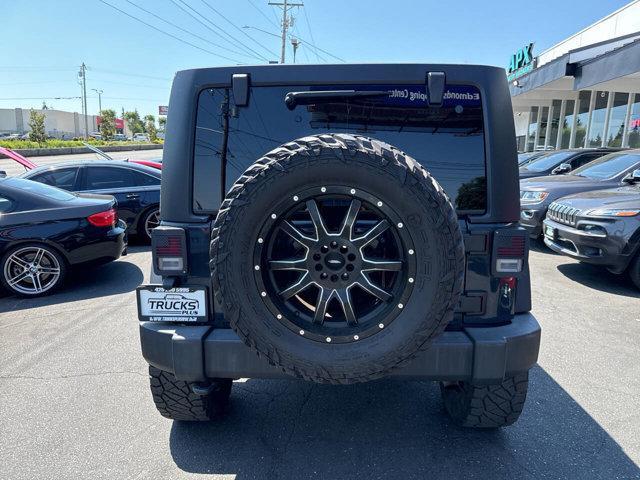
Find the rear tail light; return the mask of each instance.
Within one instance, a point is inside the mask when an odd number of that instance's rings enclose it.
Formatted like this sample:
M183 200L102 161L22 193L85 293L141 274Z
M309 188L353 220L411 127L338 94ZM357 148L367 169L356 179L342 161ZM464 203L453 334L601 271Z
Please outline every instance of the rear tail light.
M185 231L180 228L173 227L159 226L152 231L152 249L154 272L158 275L170 275L183 274L187 273L187 262L186 239Z
M494 233L493 255L494 261L494 273L500 276L518 274L523 270L524 261L527 254L527 239L526 232L519 230L499 230Z
M112 209L94 214L90 215L87 219L89 223L97 227L115 227L117 220L117 214L116 210L112 208Z

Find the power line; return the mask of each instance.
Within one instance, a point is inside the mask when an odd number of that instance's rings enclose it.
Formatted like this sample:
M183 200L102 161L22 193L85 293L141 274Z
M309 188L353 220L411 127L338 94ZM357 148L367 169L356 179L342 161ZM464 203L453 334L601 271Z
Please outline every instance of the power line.
M312 42L315 44L315 40L312 32L306 6L304 7L303 8L303 12L305 17L306 23ZM315 52L317 60L320 61L320 58L318 54L317 49Z
M296 38L299 38L299 34L298 23L296 22L293 27L292 31L296 34ZM308 53L306 48L303 48L302 51L304 54L307 63L311 63L310 60ZM298 42L298 48L300 45L304 46L304 43L300 42ZM292 41L293 44L293 38L291 41ZM294 57L295 59L295 55L294 53Z
M212 42L204 37L189 31L175 24L134 3L129 0L125 0L130 4L148 14L167 24L172 26L177 29L183 32L209 44L215 47L237 54L241 55L245 55L244 53L236 50L231 49L222 45Z
M300 37L297 38L302 41L305 44L315 50L317 50L324 53L329 56L340 61L341 62L345 62L345 60L332 54L329 52L317 46L312 43L307 41Z
M30 70L53 71L75 71L77 67L70 67L48 66L11 66L1 65L0 70Z
M104 73L119 76L128 76L149 79L164 81L170 81L173 79L166 77L159 77L132 73L100 68L91 67L89 70L95 72Z
M137 21L163 34L180 42L202 51L209 54L228 60L235 63L241 63L236 60L216 53L198 46L192 43L182 39L170 33L164 31L132 15L109 3L104 0L97 0L102 3Z
M66 97L62 96L64 97L4 97L0 98L0 100L8 100L6 101L15 100L66 100L79 99L83 97L77 96L70 96Z
M243 49L249 52L250 57L258 58L264 61L268 61L267 58L260 54L229 34L223 29L207 18L199 12L182 0L171 0L171 2L182 10L222 39L232 44L236 44L243 47ZM208 26L202 21L186 10L175 1L178 1L190 10L203 19L212 26L220 31L232 40L225 38L220 34Z
M279 27L280 21L275 10L275 7L273 6L272 5L270 10L276 22L276 27Z
M4 83L0 83L0 86L5 86L26 85L40 85L47 84L45 85L53 84L57 84L70 83L67 81L62 80L60 81L45 81L23 82L16 82Z
M111 84L127 86L144 88L146 89L150 89L148 88L154 89L169 90L170 87L153 86L149 85L135 84L130 83L113 81L105 80L96 80L95 84L96 83L103 84L103 83L107 84Z
M102 98L104 99L115 100L129 100L136 101L155 102L159 102L159 100L155 99L142 98L136 97L113 97L109 96L107 97L103 96ZM88 97L94 99L98 97Z
M342 62L345 62L345 60L330 53L311 43L299 36L297 36L298 40L303 41L302 46L306 45L313 49L315 49L319 51L324 52L328 55ZM250 28L275 37L281 38L281 35L276 34L256 27L250 26L245 27ZM321 59L326 62L326 59L320 54ZM292 36L288 34L289 38Z
M242 29L235 24L225 16L216 9L209 3L205 0L201 0L206 6L221 17L237 30L252 41L261 47L266 51L272 55L277 55L276 53L270 50L265 46L257 41Z
M279 26L276 18L276 22L275 22L265 14L263 10L256 5L255 4L252 0L248 0L251 6L252 6L272 25L277 28L279 28Z

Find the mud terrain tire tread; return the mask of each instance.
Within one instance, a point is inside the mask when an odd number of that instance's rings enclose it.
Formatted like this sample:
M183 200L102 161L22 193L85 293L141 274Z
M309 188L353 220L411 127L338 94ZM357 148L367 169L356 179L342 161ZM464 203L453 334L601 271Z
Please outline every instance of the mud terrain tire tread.
M232 379L217 379L212 381L214 388L213 392L205 396L195 394L191 389L191 383L177 380L173 374L149 365L150 387L155 405L160 414L169 419L185 421L210 421L223 412L226 408L231 390Z
M455 423L463 427L478 428L499 428L513 424L519 417L522 412L525 403L528 387L528 371L515 376L506 378L501 384L493 385L474 385L465 381L447 385L440 383L442 397L447 411Z

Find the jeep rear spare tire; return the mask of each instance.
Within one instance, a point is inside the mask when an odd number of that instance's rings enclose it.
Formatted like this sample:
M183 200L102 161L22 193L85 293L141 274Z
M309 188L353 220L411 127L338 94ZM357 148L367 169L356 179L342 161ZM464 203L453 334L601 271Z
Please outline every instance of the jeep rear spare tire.
M359 136L336 134L305 137L276 148L254 163L229 191L219 211L212 231L211 260L213 290L227 320L247 345L272 364L297 377L323 383L351 383L377 379L408 362L442 332L451 319L463 285L464 247L456 212L442 188L420 164L398 149L379 141Z

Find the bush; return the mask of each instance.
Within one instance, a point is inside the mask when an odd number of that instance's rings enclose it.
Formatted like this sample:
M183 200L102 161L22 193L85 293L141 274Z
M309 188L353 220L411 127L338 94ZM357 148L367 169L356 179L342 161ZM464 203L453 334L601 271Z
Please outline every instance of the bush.
M41 143L35 142L28 140L0 140L0 146L12 149L26 149L49 148L83 147L83 140L70 140L48 139ZM124 146L141 145L141 142L130 142L97 140L93 139L86 143L99 147L104 146ZM156 141L152 143L156 144L163 144L161 140Z
M41 144L46 141L45 124L45 115L36 111L31 108L28 124L31 130L29 133L29 140L36 143Z

